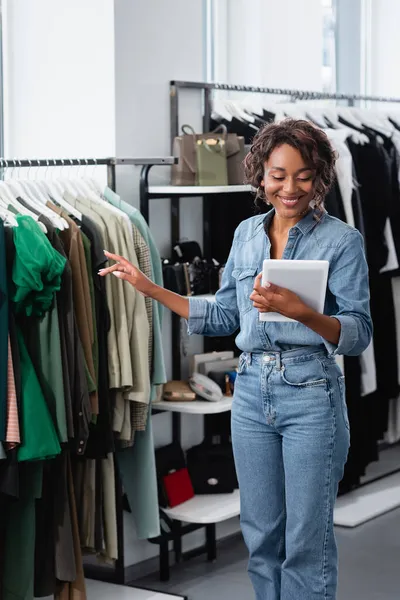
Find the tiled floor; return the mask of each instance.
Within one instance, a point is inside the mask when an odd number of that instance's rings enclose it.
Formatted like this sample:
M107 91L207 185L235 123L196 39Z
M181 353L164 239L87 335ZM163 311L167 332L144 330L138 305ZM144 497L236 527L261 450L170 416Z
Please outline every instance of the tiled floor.
M336 532L340 559L338 600L397 600L400 596L400 508L352 529L337 528ZM190 560L172 569L171 581L164 585L158 581L157 576L147 578L139 584L165 591L186 594L189 600L252 600L254 596L246 573L247 563L247 553L242 539L238 538L221 543L219 548L217 563L209 564L202 558ZM382 461L371 466L368 475L375 476L389 471L400 464L400 447L382 457Z
M121 586L88 580L87 583L87 596L88 600L183 600L182 596L171 595L158 592L135 589L131 587Z
M355 529L337 529L337 537L340 558L339 585L338 600L397 600L400 596L400 510L396 510ZM254 598L246 571L247 555L243 542L239 539L221 545L217 562L210 565L202 559L197 559L184 563L173 570L171 581L167 584L161 584L154 578L147 578L143 583L161 590L187 594L189 600L250 600Z

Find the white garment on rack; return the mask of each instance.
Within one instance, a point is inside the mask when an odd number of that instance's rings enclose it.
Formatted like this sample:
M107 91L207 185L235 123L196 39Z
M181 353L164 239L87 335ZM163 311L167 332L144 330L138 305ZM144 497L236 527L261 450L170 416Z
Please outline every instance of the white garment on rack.
M361 375L361 396L365 396L371 394L377 390L377 382L376 367L373 342L372 340L368 347L362 354L360 357Z
M351 154L345 140L349 137L349 130L345 129L337 129L339 130L328 129L326 132L338 156L336 163L336 171L340 192L342 199L347 223L355 228L355 221L352 200L352 196L354 187L353 168L353 162ZM377 387L376 369L374 353L373 341L360 357L361 371L361 395L365 396L376 391Z
M350 226L355 227L355 222L352 201L352 195L354 187L353 174L353 160L349 149L345 142L349 135L348 130L344 129L333 130L329 128L326 132L338 156L336 163L336 171L338 183L346 217L346 221Z
M397 270L399 267L394 241L391 224L389 219L387 219L384 232L386 242L388 250L388 257L386 265L380 269L380 273L388 272L393 270Z

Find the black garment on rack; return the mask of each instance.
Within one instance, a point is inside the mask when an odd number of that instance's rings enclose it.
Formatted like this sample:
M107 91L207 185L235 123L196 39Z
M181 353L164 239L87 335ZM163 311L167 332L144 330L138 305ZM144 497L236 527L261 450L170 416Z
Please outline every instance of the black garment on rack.
M76 577L76 569L75 556L72 533L72 526L67 485L66 454L65 449L61 455L52 460L44 461L43 468L43 480L42 495L40 499L36 500L36 523L34 592L36 597L42 597L54 595L57 588L57 581L74 581Z
M377 448L376 437L374 433L374 425L376 421L376 414L372 410L368 398L362 398L361 389L361 366L359 357L344 357L344 370L346 378L346 399L351 432L351 444L346 465L344 471L344 476L340 485L340 493L347 492L359 483L360 477L365 473L365 467L372 461L371 456L377 456ZM343 201L337 180L325 199L325 206L331 215L346 222L346 216ZM361 225L363 230L363 216L360 212L359 198L353 194L353 211L355 222ZM362 404L364 410L359 410Z
M227 259L231 248L235 230L242 221L255 215L257 210L254 204L253 196L247 192L242 193L235 193L223 195L219 195L217 199L211 195L205 196L203 201L204 219L207 224L206 233L204 237L204 247L205 255L214 257L220 264L224 264ZM212 351L233 350L237 356L239 352L234 341L237 333L224 337L205 337L204 344L205 351ZM265 213L269 209L265 204Z
M102 246L102 239L95 223L89 217L82 215L82 230L91 242L91 252L93 273L89 274L93 278L94 288L95 310L99 357L98 370L98 385L99 413L95 424L90 425L90 433L85 455L88 458L106 458L109 453L114 452L114 438L112 426L112 405L109 390L107 340L108 333L111 323L105 287L105 280L98 275L98 271L105 266L106 260Z
M389 207L389 216L398 263L400 264L400 191L398 173L399 175L399 158L397 150L390 138L385 137L383 146L386 156L386 161L388 169L388 175L390 180L391 190L391 199ZM393 274L400 275L400 268Z
M63 274L61 291L57 295L61 346L63 361L63 376L69 383L72 402L73 436L70 440L70 449L77 454L84 453L89 435L89 426L91 415L91 408L85 370L85 359L76 321L73 300L72 275L71 267L67 259ZM54 239L54 248L67 258L63 243L57 235Z
M353 159L358 181L360 185L359 189L364 218L366 234L366 249L370 275L371 313L374 325L374 343L378 390L378 402L375 413L376 431L376 439L380 439L387 429L389 400L398 396L399 392L395 316L392 288L390 278L379 271L387 264L388 250L384 233L385 227L393 200L393 190L387 154L381 144L369 133L370 144L358 145L349 139L348 143ZM381 306L385 306L385 310L381 311Z

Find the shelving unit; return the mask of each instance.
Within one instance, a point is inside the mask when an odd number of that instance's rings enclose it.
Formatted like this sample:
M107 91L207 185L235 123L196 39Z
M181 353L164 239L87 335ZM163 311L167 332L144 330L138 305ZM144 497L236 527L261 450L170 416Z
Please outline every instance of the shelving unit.
M206 495L198 496L172 509L165 509L165 513L172 519L188 523L193 523L205 525L219 523L232 518L237 517L240 513L240 501L239 490L236 490L231 494Z
M187 402L177 402L163 401L155 403L153 405L154 410L160 411L175 412L185 414L205 415L218 414L229 411L231 410L233 398L225 395L223 399L217 402L213 402L198 400Z
M153 198L158 197L164 197L177 196L181 197L188 196L202 196L212 194L218 194L251 192L253 188L249 185L207 186L175 186L167 185L165 186L149 186L149 193Z
M165 581L170 578L169 543L173 543L176 562L205 553L210 561L216 559L216 523L238 516L240 512L239 491L232 494L205 496L198 496L173 509L160 509L161 536L148 541L160 545L160 580ZM213 196L217 198L224 194L251 192L251 186L149 186L148 180L151 164L142 167L140 187L140 208L143 215L149 223L149 204L152 199L161 198L170 200L171 212L171 223L170 236L172 242L180 239L180 228L179 223L180 199L186 197L206 196L210 201ZM181 414L190 414L202 416L207 430L207 420L214 415L230 411L232 406L232 397L226 397L219 402L196 401L190 402L158 402L153 404L153 415L169 411L172 415L172 437L174 441L181 441ZM180 335L180 318L172 314L172 378L180 380L181 376ZM184 554L182 552L182 537L187 534L205 527L205 546ZM206 218L203 224L203 246L207 249L209 225ZM214 294L206 294L195 298L204 298L211 302L216 300Z
M168 580L170 572L169 563L169 543L173 542L176 562L206 552L208 560L214 560L216 556L216 523L238 516L240 512L239 491L232 494L205 496L199 496L173 509L160 509L161 536L148 541L160 545L160 580ZM250 185L215 186L193 186L149 185L148 178L152 165L145 165L142 169L140 181L140 210L145 219L149 222L149 204L154 199L169 199L171 212L170 235L171 242L174 243L180 239L180 200L186 197L201 197L204 205L203 230L203 248L205 256L209 254L210 242L210 228L208 208L225 194L251 193L252 189ZM153 413L170 412L172 416L172 437L174 441L181 441L181 414L190 414L203 416L207 438L207 425L212 416L230 411L232 406L232 398L225 397L222 401L214 403L200 400L187 403L158 402L153 405ZM181 380L180 327L180 318L172 314L172 379ZM206 539L205 546L188 553L182 554L182 536L205 527ZM177 99L174 95L174 82L171 82L171 142L178 133L178 108ZM212 302L216 299L213 293L197 297L204 298ZM208 109L205 109L205 131L209 129Z

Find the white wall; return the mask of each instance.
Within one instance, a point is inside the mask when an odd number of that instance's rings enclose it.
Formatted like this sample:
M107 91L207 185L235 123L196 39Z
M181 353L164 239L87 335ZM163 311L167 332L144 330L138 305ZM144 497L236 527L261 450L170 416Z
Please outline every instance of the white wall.
M195 81L205 79L205 61L204 0L169 0L137 0L133 2L126 0L115 0L116 82L116 151L118 156L164 156L170 153L169 81L173 79ZM171 251L169 200L153 200L150 209L150 223L162 255L169 256ZM181 234L187 238L201 240L202 232L202 209L200 199L188 198L181 201ZM125 541L126 565L133 564L157 554L158 547L137 540L128 514L125 523ZM197 130L201 131L201 96L199 92L185 91L182 95L180 111L181 124L188 122ZM138 169L125 167L117 171L117 188L124 198L138 207ZM200 442L202 437L202 417L183 416L182 421L183 445L187 447ZM155 443L158 447L171 441L171 415L158 415L153 418ZM165 314L163 334L167 373L171 376L171 344L169 315ZM155 184L168 181L170 169L161 167L152 171L151 182ZM184 539L184 547L202 544L203 538L202 533ZM191 346L192 353L196 344L201 349L203 340L198 338Z
M400 3L396 0L371 0L371 22L369 27L371 36L370 43L370 50L369 54L371 62L369 73L370 80L368 92L375 95L395 96L400 98L400 79L398 76L398 58L400 55L400 40L398 24L400 19Z
M115 151L114 28L114 1L109 0L3 0L4 7L5 61L5 154L10 157L28 158L35 157L100 157L114 155Z
M317 90L321 89L322 79L322 11L321 0L278 0L215 0L216 19L217 57L216 77L230 83L247 85ZM221 25L225 12L228 26ZM228 47L225 53L223 46Z

